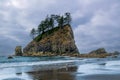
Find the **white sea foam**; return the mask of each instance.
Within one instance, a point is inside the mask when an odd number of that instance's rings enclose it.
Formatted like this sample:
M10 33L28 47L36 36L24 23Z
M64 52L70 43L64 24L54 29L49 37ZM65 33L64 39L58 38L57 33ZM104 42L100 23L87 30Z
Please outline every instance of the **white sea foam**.
M58 61L46 61L32 62L24 62L10 63L0 63L0 68L4 68L17 67L30 66L39 65L43 65L41 66L46 65L52 65L52 64L56 65L56 64L69 63L78 61L80 60L60 60Z
M106 65L107 66L120 66L120 61L118 60L116 61L108 61Z
M78 68L77 72L79 73L83 73L83 75L97 74L115 74L120 73L120 60L115 60L117 61L102 61L94 63L90 63L79 65Z

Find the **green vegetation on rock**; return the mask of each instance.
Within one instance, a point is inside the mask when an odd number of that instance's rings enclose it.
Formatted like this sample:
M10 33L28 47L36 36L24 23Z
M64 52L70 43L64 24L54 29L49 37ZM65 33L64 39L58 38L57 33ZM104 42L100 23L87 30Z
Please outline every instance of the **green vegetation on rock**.
M49 35L55 32L56 31L58 31L59 27L56 27L48 31L46 31L46 32L39 35L35 38L34 37L34 41L38 42L39 41L44 38L48 35Z
M51 16L47 16L44 20L42 20L38 26L38 28L36 29L33 28L31 31L30 36L31 34L32 39L34 39L36 35L38 36L42 36L38 39L37 40L37 41L41 39L44 34L48 34L54 32L57 28L55 27L60 27L62 29L65 25L69 25L71 23L72 17L71 19L71 14L69 13L65 13L64 16L62 15L63 16L57 15L52 14ZM55 26L56 25L58 26Z

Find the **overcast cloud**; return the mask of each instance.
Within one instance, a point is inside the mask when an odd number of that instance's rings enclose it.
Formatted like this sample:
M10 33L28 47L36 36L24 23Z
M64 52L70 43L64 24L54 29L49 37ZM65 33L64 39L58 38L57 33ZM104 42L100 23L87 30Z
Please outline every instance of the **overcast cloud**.
M15 46L20 45L24 46L31 41L29 34L30 31L33 27L36 28L42 19L48 14L63 14L66 12L70 12L72 16L73 19L72 26L74 33L76 43L80 52L80 53L84 53L89 52L92 50L102 47L106 48L107 51L116 51L114 50L120 51L120 4L120 0L0 0L0 55L4 55L13 54Z

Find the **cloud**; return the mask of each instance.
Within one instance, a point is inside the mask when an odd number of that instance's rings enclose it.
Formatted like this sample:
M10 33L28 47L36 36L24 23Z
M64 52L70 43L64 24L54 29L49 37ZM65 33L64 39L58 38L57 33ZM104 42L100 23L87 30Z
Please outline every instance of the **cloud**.
M31 41L29 34L30 30L34 27L38 27L37 26L42 18L43 16L42 14L41 16L41 12L45 9L51 5L53 5L55 2L55 0L50 1L46 2L48 0L2 0L0 4L0 18L1 16L0 23L0 37L1 35L0 42L0 53L1 53L0 55L4 55L14 53L14 50L15 46L20 45L22 45L24 48L26 44ZM44 17L47 13L48 14L47 12L45 15L44 13Z
M87 23L83 24L79 24L77 28L74 30L75 36L79 36L80 37L75 37L76 39L76 43L79 47L79 50L82 52L88 52L88 51L102 47L106 48L109 51L117 50L120 51L120 45L119 47L120 39L119 31L120 29L120 22L119 24L120 19L119 15L120 11L119 9L120 7L119 3L115 2L117 3L112 3L112 5L109 5L109 8L107 4L105 7L104 5L104 8L100 8L97 10L92 11L93 15L91 18ZM106 6L107 6L107 9L106 7Z
M1 0L0 5L0 34L1 38L0 39L0 50L1 56L4 52L4 55L7 54L13 53L14 51L15 46L20 45L21 45L24 47L27 43L31 41L29 34L30 31L33 27L36 28L42 19L48 14L63 14L66 12L71 12L72 18L73 18L73 22L72 23L75 36L75 40L78 47L81 53L88 52L91 50L101 47L105 47L108 51L119 50L120 48L119 44L120 38L119 33L120 27L119 29L120 22L119 24L120 19L119 12L120 14L120 9L119 11L120 5L120 1L118 0L75 0L77 1L69 0L50 0L52 1L44 0Z

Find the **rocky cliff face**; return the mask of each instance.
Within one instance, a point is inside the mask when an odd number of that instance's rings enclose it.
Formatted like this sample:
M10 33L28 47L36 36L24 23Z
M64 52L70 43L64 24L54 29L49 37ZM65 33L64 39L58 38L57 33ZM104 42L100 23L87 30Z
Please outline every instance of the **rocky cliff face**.
M23 50L24 54L22 55L29 56L38 56L51 54L56 55L72 54L76 54L76 53L78 54L79 52L75 44L73 33L72 28L71 29L70 25L68 25L64 26L61 30L61 28L57 28L57 26L53 31L52 29L49 33L45 33L38 36L26 46Z

